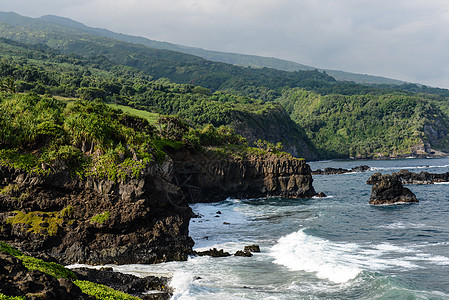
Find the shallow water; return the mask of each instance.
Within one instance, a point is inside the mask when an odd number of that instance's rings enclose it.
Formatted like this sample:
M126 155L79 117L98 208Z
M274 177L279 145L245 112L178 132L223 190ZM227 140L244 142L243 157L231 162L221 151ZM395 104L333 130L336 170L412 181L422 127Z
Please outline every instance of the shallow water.
M412 159L381 161L335 161L310 163L312 169L331 167L349 168L364 164L373 168L368 172L337 175L314 175L315 190L325 192L329 197L322 199L299 200L295 199L269 198L236 200L231 199L218 203L192 205L192 209L204 217L191 220L190 232L196 244L194 249L201 250L215 247L232 253L250 244L260 244L261 253L255 253L252 258L231 256L227 258L193 257L186 262L174 262L155 265L137 265L113 266L114 270L141 275L173 275L172 286L176 289L173 299L391 299L449 299L449 199L449 185L445 184L408 186L419 198L419 204L384 206L372 206L368 204L371 187L365 182L373 172L391 173L402 168L415 172L425 171L440 173L449 172L449 159Z

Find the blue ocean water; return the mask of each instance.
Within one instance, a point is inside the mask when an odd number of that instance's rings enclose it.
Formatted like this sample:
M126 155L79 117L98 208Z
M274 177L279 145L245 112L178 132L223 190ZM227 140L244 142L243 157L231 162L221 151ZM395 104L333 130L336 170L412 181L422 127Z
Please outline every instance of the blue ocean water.
M173 276L172 285L175 289L174 299L408 299L449 299L449 184L415 185L409 187L421 201L417 204L385 206L372 206L368 204L371 188L366 181L373 172L391 173L404 168L414 172L425 171L439 173L449 172L449 158L439 159L413 159L378 161L334 161L309 163L313 169L332 167L349 168L364 164L369 165L371 170L364 173L313 176L315 190L325 192L329 197L317 199L291 199L273 198L251 199L228 199L220 203L192 205L192 209L204 217L191 220L190 234L195 241L197 251L215 247L233 253L247 245L258 244L262 251L251 257L229 257L225 258L193 257L186 262L174 262L155 265L139 265L113 266L114 270L141 275L155 274Z

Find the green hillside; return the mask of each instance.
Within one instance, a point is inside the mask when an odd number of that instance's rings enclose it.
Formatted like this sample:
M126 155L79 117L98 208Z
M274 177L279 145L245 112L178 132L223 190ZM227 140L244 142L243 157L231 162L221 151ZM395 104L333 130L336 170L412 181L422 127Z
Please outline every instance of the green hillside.
M0 14L4 22L0 24L0 35L14 39L0 39L0 79L4 90L23 92L33 92L42 95L100 101L123 109L152 120L158 115L177 115L198 130L209 124L218 127L228 125L253 143L262 138L274 144L282 141L285 150L307 159L355 157L359 158L394 157L413 155L432 155L440 151L449 151L448 140L449 90L434 88L413 84L401 84L364 85L351 82L339 82L326 74L316 71L288 72L265 68L259 69L239 67L227 64L208 61L199 57L125 42L91 33L80 24L60 24L8 14Z
M438 102L425 95L410 95L398 92L381 95L354 95L350 96L333 94L324 96L311 92L299 89L293 89L285 92L280 101L296 122L303 127L309 137L321 151L323 156L334 157L348 157L367 158L404 156L420 154L429 154L435 149L449 152L449 117L438 108Z
M100 100L131 114L141 116L153 122L158 114L178 115L195 126L211 124L215 126L229 125L245 136L251 144L261 138L274 143L282 142L287 150L295 155L312 159L317 158L313 146L298 125L294 123L280 105L272 102L266 102L248 97L220 91L213 93L208 89L198 86L173 83L166 79L152 80L148 75L133 68L115 64L103 58L65 55L46 46L24 44L10 40L0 39L0 72L0 79L12 79L18 92L32 92L60 97L65 99L76 98L87 100ZM269 116L270 126L263 126Z

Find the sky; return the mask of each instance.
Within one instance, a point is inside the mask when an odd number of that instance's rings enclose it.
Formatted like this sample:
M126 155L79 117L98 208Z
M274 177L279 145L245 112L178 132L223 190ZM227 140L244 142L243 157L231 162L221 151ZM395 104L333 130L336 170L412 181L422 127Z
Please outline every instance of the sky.
M71 18L88 26L108 29L117 32L146 37L155 40L219 51L258 55L286 59L314 67L381 76L438 87L449 88L449 0L444 0L0 0L0 11L12 11L25 16L34 17L50 14Z

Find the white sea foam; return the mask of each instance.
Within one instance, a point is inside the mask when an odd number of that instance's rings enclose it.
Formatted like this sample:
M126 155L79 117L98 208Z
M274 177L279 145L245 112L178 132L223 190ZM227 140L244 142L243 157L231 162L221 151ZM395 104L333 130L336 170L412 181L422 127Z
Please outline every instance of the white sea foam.
M193 284L194 276L188 272L182 271L176 271L173 275L173 276L169 284L173 289L174 291L173 295L171 299L176 300L192 300L197 299L191 295L190 294L190 288Z
M411 246L403 247L387 243L359 245L354 243L339 243L306 234L302 229L279 239L276 245L273 246L270 253L275 263L285 266L291 270L296 271L303 271L316 274L318 278L328 280L335 283L344 283L356 278L358 274L364 270L371 271L378 271L390 269L401 270L410 270L424 268L423 264L429 263L439 265L449 265L449 257L438 255L434 255L422 252L417 247Z
M403 222L400 221L389 224L388 224L376 226L377 228L394 229L410 229L429 228L429 226L425 224L415 223L407 222Z
M370 170L371 171L393 170L406 169L408 170L413 169L422 169L441 168L445 168L449 167L449 165L427 165L425 166L403 166L385 167L371 167Z
M294 271L303 271L315 273L318 278L322 279L326 279L336 283L343 283L355 278L362 271L345 256L354 251L358 246L354 244L343 244L331 243L326 240L307 235L302 229L296 232L283 237L279 239L278 243L271 248L271 254L275 259L275 263L285 266Z

